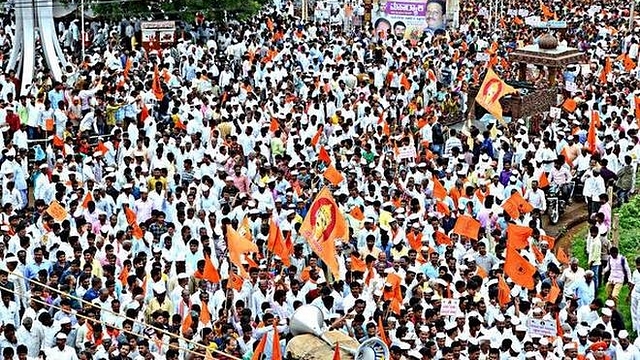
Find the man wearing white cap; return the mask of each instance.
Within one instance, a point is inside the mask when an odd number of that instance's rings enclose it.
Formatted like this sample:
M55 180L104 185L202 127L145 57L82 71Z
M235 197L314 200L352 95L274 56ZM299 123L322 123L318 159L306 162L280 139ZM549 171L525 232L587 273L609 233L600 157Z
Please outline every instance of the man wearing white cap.
M66 345L67 335L62 332L58 332L55 336L55 346L49 349L45 349L45 353L48 358L52 359L79 360L74 349Z
M615 349L615 356L616 360L636 360L640 359L640 350L634 345L630 343L629 337L629 333L625 330L621 330L618 334L618 343Z

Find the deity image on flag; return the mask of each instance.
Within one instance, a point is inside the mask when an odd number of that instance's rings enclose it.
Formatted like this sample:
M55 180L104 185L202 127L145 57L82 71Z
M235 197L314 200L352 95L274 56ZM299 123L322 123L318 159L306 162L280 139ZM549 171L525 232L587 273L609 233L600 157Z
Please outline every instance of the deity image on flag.
M503 89L502 82L498 79L490 79L485 86L483 86L481 95L483 96L483 102L487 104L495 104L500 99L500 95Z
M315 230L314 231L313 238L317 241L326 241L330 236L336 224L335 213L336 215L337 208L334 209L334 205L327 199L318 199L320 200L314 203L309 211L311 218L311 224Z

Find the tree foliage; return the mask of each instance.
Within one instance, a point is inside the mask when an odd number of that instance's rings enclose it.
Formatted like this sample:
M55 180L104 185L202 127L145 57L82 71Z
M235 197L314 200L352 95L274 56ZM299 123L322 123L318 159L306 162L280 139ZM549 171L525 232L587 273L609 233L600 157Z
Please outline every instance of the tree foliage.
M192 0L163 0L157 1L125 0L120 3L110 0L92 2L91 7L95 14L101 17L112 20L119 20L123 18L136 17L151 20L181 20L187 22L192 23L197 13L202 12L207 20L222 21L226 21L230 18L242 20L247 18L259 11L267 0L220 0L214 1Z

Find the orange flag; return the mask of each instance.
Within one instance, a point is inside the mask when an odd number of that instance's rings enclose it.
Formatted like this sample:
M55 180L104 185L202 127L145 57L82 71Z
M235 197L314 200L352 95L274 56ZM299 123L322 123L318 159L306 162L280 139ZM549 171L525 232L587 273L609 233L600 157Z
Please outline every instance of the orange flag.
M565 160L565 163L571 168L573 168L573 163L571 159L568 155L566 149L566 147L564 147L561 152L561 155L563 155Z
M508 304L511 300L510 291L510 289L505 280L503 276L499 276L498 279L498 301L500 305L500 306L504 306Z
M411 84L409 80L405 74L402 74L400 83L404 88L406 91L410 90L411 86Z
M601 72L600 71L599 79L601 83L606 84L607 82L607 77L610 72L611 74L612 69L612 65L611 58L606 56L605 63Z
M599 115L599 111L595 110L592 110L591 113L591 122L592 120L595 124L596 128L599 128L601 124L600 116Z
M290 253L289 249L287 249L283 235L278 225L272 218L269 225L269 232L267 242L267 246L270 251L281 258L284 265L290 266Z
M241 222L238 226L238 233L243 237L250 241L254 240L253 239L251 231L251 228L248 217L245 216Z
M640 122L640 97L636 96L635 98L634 96L635 108L635 115L637 123L639 120Z
M87 208L90 201L94 201L91 191L87 191L87 192L84 198L82 203L82 207L86 209Z
M548 243L549 247L549 249L553 249L555 247L555 243L556 239L553 237L546 235L541 235L540 238L541 241L545 241Z
M502 115L502 108L499 100L504 96L508 94L515 93L517 90L500 79L490 67L486 74L481 86L475 99L477 103L487 110L491 114L500 121L504 121Z
M557 286L557 282L554 280L553 279L551 288L548 294L547 301L553 303L555 303L557 299L561 292L559 287Z
M537 269L523 257L519 254L517 250L512 247L508 246L506 252L506 258L504 266L505 274L511 278L513 282L528 289L533 289L535 285L534 279L534 275Z
M544 258L544 256L537 246L533 245L531 247L537 262L542 262Z
M280 128L280 124L279 124L277 119L276 118L272 118L270 122L269 132L274 132L278 130Z
M192 326L193 322L192 316L190 311L188 311L186 316L182 323L181 329L181 333L183 333L183 334Z
M271 360L283 360L282 355L280 343L280 339L278 330L275 326L274 328L272 354Z
M152 82L152 90L157 100L162 100L164 96L164 94L160 83L160 79L157 65L155 65L154 68L154 72Z
M596 125L592 118L590 122L589 131L588 129L586 145L588 146L588 149L592 154L595 153L596 149L597 136L596 135Z
M175 128L186 131L187 129L186 125L182 122L180 118L177 118L175 122Z
M101 152L103 156L109 151L108 149L104 144L102 140L99 140L96 146L96 150L97 152Z
M54 200L49 206L46 210L47 213L52 216L54 220L60 222L66 219L68 215L68 214L64 207L61 206L58 202Z
M631 71L636 68L636 64L629 56L625 54L625 56L623 60L623 65L625 69L627 72Z
M514 24L519 25L523 25L524 23L522 19L518 16L516 16L515 18L514 16L513 22Z
M366 272L367 268L365 261L359 258L352 254L351 255L351 271L358 271L364 273Z
M206 303L201 303L200 306L201 308L199 316L199 321L203 324L208 325L211 320L211 316L210 312Z
M562 107L567 111L567 112L572 113L576 110L577 106L577 104L575 100L571 98L567 98L563 103Z
M387 336L386 332L384 328L382 320L382 316L378 316L378 320L377 325L380 339L388 346L390 346L391 342Z
M132 234L135 238L140 239L144 236L144 233L140 227L137 220L137 216L133 210L127 207L125 209L125 214L127 221L128 225L132 227Z
M329 164L331 163L331 159L328 153L324 147L320 147L320 149L318 155L318 159L328 165Z
M453 231L454 233L465 236L471 239L478 240L478 233L481 225L478 221L471 217L466 215L462 215L457 218Z
M556 312L555 315L555 319L557 331L557 336L562 337L564 336L564 331L561 324L559 317L559 312Z
M443 200L447 195L447 191L437 177L434 175L432 178L433 184L434 182L433 189L433 197L438 200Z
M53 146L59 148L63 148L65 144L63 139L59 137L56 135L54 135L52 141Z
M323 175L325 179L326 179L335 186L336 186L341 183L344 179L343 175L339 172L337 170L333 165L329 165L325 171Z
M129 269L126 265L122 270L118 277L118 278L123 286L125 286L127 285L127 281L129 274Z
M127 79L129 78L129 73L133 63L133 59L130 57L128 57L125 64L124 68L123 73L124 78Z
M523 249L529 246L529 237L533 233L533 229L527 226L522 226L513 224L509 224L507 227L507 245L517 250Z
M323 131L323 127L320 127L317 131L315 135L312 137L311 141L311 145L315 148L317 145L321 137Z
M205 265L203 273L203 279L207 280L212 283L219 283L220 281L220 276L218 271L215 267L213 263L208 254L205 254L204 258L205 262Z
M239 292L242 289L244 281L242 277L237 275L233 272L229 273L228 286L229 287Z
M539 187L544 189L550 185L548 178L545 172L543 171L539 177Z
M449 206L445 203L441 201L436 201L436 211L445 215L448 216L450 215L450 211Z
M265 333L260 341L253 354L251 358L251 360L261 360L262 356L263 353L266 346L267 337L267 333Z
M142 102L142 105L140 115L140 120L143 122L150 116L149 111L146 105L146 103Z
M333 360L341 360L341 358L339 342L336 342L336 346L334 351Z
M569 258L568 256L562 247L559 247L557 251L557 252L556 256L559 262L563 264L568 264L569 262Z
M364 215L360 207L359 206L355 206L350 212L350 215L355 219L359 221L365 220L364 219Z
M232 227L229 224L227 227L227 243L229 258L231 262L238 267L241 276L245 278L249 278L247 273L242 265L241 258L242 254L259 252L259 250L256 244L250 241L243 237Z
M347 223L339 208L329 190L325 187L320 191L311 205L307 214L300 228L299 232L307 241L310 247L325 263L333 275L337 278L339 277L339 266L336 257L335 240L347 241L349 238L349 232Z
M436 244L441 245L447 245L445 246L453 245L451 238L442 232L438 231L436 231L434 237Z

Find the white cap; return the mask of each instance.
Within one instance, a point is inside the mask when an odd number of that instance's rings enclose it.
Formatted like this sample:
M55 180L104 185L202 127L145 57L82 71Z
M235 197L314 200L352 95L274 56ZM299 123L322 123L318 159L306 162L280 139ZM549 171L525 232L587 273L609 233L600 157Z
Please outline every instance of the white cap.
M610 299L605 302L605 306L610 307L610 308L615 307L615 302L612 300Z
M612 312L611 309L607 308L605 308L601 310L601 312L603 316L607 316L611 317L612 316Z
M629 333L625 330L621 330L618 334L618 338L621 339L627 339L629 335Z
M56 339L59 340L65 340L67 339L67 335L64 333L62 332L58 332L60 333L56 334Z
M166 287L163 282L159 282L153 285L153 291L157 293L157 294L161 294L166 292Z

